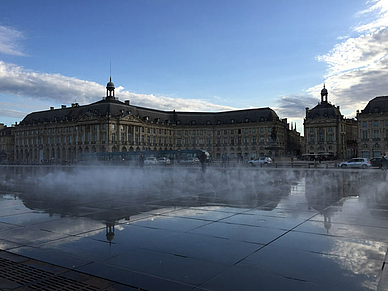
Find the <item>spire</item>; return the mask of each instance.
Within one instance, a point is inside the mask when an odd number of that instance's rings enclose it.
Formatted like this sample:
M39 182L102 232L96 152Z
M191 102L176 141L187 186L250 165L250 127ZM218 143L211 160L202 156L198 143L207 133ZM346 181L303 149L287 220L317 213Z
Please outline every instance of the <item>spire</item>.
M321 103L326 102L328 102L328 92L326 88L325 89L325 84L324 82L323 89L321 91Z
M113 82L112 83L111 78L110 76L110 80L107 84L106 89L107 90L106 93L106 98L104 99L109 100L113 100L117 99L115 97L115 86Z

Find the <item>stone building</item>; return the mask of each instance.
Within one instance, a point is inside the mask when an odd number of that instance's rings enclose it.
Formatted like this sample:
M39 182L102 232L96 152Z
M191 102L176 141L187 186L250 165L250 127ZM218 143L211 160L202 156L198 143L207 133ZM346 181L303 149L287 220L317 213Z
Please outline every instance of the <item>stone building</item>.
M247 159L252 157L268 155L273 156L296 155L300 150L300 134L296 131L296 127L290 129L286 119L280 119L271 108L263 108L214 113L163 111L131 105L129 101L121 102L115 97L115 87L111 79L106 88L106 97L99 101L88 105L81 106L75 103L68 107L64 105L59 109L49 108L51 110L29 113L15 129L15 156L16 160L29 163L38 162L76 162L81 153L108 152L118 152L152 150L205 149L211 154L214 160L219 159L224 152L232 159Z
M340 111L340 107L332 105L328 100L328 92L324 85L324 87L321 91L321 102L312 109L306 108L306 116L304 120L304 137L305 153L312 154L323 154L325 153L341 159L353 157L356 155L357 145L357 122L352 119L348 119L344 118Z
M357 111L358 135L358 154L360 157L371 158L381 156L382 152L388 152L388 96L380 96L370 100L366 107L361 112Z
M8 127L4 124L0 124L0 163L12 163L14 160L14 127Z

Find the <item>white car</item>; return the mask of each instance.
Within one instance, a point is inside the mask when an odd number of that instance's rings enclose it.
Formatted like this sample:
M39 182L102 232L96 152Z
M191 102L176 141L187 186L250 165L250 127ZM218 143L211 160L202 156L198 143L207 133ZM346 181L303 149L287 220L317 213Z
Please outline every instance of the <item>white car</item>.
M169 165L171 164L171 160L169 158L165 157L161 157L157 159L157 164L160 165Z
M248 161L248 164L251 166L267 166L272 163L273 163L272 159L269 157L260 157Z
M194 157L189 157L185 160L181 160L180 163L183 164L189 164L193 165L195 164L199 164L199 162L200 162L198 158Z
M338 166L342 168L360 168L364 169L372 167L370 161L366 158L354 158L345 162L339 163L339 165Z
M157 159L154 157L147 157L144 161L144 165L156 165L157 163Z

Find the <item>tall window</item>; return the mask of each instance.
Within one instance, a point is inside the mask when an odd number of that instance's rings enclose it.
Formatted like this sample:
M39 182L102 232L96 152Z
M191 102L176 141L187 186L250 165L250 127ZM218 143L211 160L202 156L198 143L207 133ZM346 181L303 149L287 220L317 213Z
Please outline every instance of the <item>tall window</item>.
M328 135L328 142L333 142L333 135L334 134L330 133Z
M373 133L373 138L380 138L380 131L378 130L374 130Z
M324 132L322 128L320 128L318 132L318 141L320 142L324 142Z

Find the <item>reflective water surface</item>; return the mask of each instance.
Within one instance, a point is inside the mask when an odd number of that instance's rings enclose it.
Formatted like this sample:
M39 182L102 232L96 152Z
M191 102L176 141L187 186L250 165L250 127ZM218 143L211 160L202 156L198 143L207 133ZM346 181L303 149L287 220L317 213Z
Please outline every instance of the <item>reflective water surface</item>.
M167 168L133 169L121 167L0 167L0 248L2 252L14 253L147 290L378 290L388 245L388 179L385 173L374 171L255 169L224 169L208 168L206 174L195 168Z

